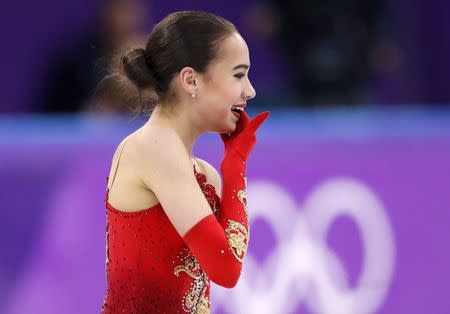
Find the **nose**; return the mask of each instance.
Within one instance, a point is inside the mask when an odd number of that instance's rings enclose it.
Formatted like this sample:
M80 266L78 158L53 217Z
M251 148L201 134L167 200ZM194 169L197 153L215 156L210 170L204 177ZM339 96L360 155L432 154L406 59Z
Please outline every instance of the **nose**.
M256 96L256 92L252 85L250 81L248 81L248 83L245 88L244 91L244 99L251 99L255 97Z

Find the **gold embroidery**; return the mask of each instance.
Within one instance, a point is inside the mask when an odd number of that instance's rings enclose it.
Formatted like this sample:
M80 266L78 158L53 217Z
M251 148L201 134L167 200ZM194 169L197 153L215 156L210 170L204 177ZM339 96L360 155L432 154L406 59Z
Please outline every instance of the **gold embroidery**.
M197 314L210 314L210 303L208 299L208 298L205 297L204 294L203 294L201 299L199 303ZM206 289L205 290L206 292Z
M226 235L230 246L234 255L238 260L241 263L246 254L247 250L249 237L249 233L245 227L240 223L232 220L228 220L229 224L228 228L226 230Z
M204 272L194 257L189 257L184 260L184 265L179 265L174 268L174 275L179 276L181 272L186 272L190 277L194 279L189 289L185 295L183 299L183 307L186 313L199 314L210 314L210 303L206 295L207 287L209 284L209 280L208 276Z
M246 191L244 190L240 190L237 195L238 198L241 202L243 204L246 215L248 216L247 201L246 196L247 198Z
M244 177L244 181L245 187L241 190L239 190L237 196L239 200L243 205L246 214L248 217L247 199L247 179L248 178Z
M174 268L174 274L179 277L179 273L184 272L185 272L191 277L195 279L197 279L202 275L200 274L194 274L200 270L200 266L196 260L195 258L186 258L184 261L184 265L179 265Z
M198 297L196 293L195 285L192 285L185 296L185 300L184 304L187 309L190 310L194 307L197 301Z

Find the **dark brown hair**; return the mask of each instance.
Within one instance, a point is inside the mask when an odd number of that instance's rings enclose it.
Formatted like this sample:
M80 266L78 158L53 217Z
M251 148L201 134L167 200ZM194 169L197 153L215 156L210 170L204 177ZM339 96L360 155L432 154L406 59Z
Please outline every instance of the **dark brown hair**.
M183 67L189 66L200 73L205 73L209 64L217 57L220 42L232 33L237 31L234 25L226 19L210 13L193 11L183 11L170 14L156 25L148 37L144 48L135 48L128 51L121 56L118 69L113 70L99 85L98 90L107 92L113 90L116 96L129 106L131 102L138 112L151 112L156 104L167 101L173 97L170 88L170 84L175 74L181 71ZM130 90L134 85L134 91ZM123 91L121 95L119 90Z

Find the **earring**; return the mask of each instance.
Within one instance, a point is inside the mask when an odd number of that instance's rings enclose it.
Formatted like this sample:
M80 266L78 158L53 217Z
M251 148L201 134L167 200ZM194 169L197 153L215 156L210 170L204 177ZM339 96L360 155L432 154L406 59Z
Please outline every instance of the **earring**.
M191 97L192 95L192 98L196 98L196 93L194 93L196 92L192 93Z

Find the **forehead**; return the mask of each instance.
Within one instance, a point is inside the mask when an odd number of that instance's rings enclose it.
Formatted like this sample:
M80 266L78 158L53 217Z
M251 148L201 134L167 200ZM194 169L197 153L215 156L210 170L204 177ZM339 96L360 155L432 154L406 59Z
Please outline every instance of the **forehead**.
M246 43L239 33L234 33L228 37L219 45L217 57L215 62L217 66L228 67L232 68L237 65L241 64L245 64L250 65L249 55L249 51Z

